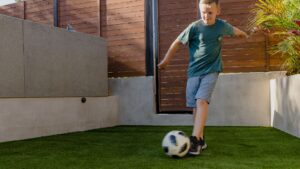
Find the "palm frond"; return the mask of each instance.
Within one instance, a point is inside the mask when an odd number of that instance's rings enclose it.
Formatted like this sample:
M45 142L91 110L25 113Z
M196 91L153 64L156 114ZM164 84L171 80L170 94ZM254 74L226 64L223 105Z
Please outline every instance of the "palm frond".
M252 11L253 15L250 22L249 27L258 27L264 30L268 30L272 32L271 35L272 36L278 37L280 41L275 45L270 48L270 54L281 54L284 61L283 65L284 69L288 71L288 74L300 73L300 36L293 34L289 33L290 30L300 30L300 27L293 21L300 20L300 0L258 0L255 7Z

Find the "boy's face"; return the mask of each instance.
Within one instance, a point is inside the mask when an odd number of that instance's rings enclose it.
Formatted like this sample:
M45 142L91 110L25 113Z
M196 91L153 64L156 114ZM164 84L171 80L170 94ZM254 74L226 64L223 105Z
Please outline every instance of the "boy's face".
M211 25L215 24L216 18L216 16L220 14L219 6L215 3L210 3L212 4L200 4L200 10L202 19L206 25Z

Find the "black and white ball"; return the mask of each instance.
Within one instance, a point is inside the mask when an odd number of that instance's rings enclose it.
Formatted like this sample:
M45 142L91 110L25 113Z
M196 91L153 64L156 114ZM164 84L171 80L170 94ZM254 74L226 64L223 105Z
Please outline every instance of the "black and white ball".
M190 141L189 139L184 132L173 130L175 131L170 131L170 132L166 134L162 142L162 146L164 151L166 154L167 155L173 157L182 157L186 155L187 154L190 147Z

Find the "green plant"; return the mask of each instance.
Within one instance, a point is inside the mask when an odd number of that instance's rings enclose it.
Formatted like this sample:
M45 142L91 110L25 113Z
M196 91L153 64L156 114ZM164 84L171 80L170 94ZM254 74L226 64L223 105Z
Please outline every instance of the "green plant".
M262 30L279 39L278 43L270 48L270 54L281 54L284 61L282 66L286 70L288 75L300 73L300 11L300 0L258 0L253 11L254 12L254 16L251 21L251 26L259 29L257 30Z

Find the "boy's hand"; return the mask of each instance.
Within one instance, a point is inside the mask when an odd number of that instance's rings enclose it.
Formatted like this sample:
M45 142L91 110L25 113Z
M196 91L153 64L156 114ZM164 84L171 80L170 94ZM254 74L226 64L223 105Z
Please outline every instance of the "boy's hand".
M246 32L244 36L248 39L250 37Z
M248 40L249 36L246 32L241 31L239 35L241 37L247 38Z
M159 67L157 68L161 70L165 69L165 68L173 57L174 57L176 51L178 50L179 46L181 43L177 38L172 44L168 50L163 60L157 65Z
M157 68L161 70L165 69L166 66L167 65L162 62L157 65L159 67Z
M250 38L249 37L249 35L243 31L235 27L233 27L234 32L235 36L240 37Z
M257 27L252 27L249 32L250 35L254 34L259 31L259 28Z

